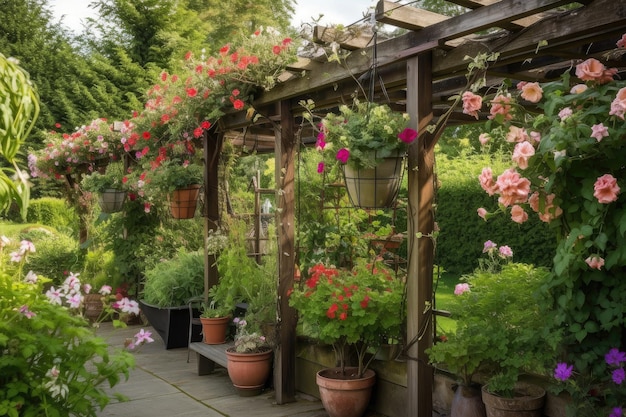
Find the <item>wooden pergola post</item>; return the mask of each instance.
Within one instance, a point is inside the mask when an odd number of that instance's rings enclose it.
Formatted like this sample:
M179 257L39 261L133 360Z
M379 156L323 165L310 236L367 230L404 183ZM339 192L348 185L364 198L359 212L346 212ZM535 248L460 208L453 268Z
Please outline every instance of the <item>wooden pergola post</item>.
M219 157L222 149L223 133L216 134L212 129L210 132L205 132L203 137L204 143L204 159L205 163L204 176L204 206L202 214L204 218L204 235L205 243L210 229L214 231L219 227L219 180L218 176L219 168ZM208 293L210 288L218 283L219 279L215 262L215 256L207 254L207 245L204 245L205 252L204 257L205 258L204 291L203 296L205 303L208 302Z
M432 59L430 51L407 60L407 111L411 118L412 127L419 131L418 139L408 148L408 239L409 245L407 287L407 340L409 340L407 370L407 416L432 417L432 397L434 374L424 350L432 345L432 328L433 254L434 244L429 237L434 229L433 199L434 195L433 176L435 138L423 129L432 120Z
M289 306L288 291L294 287L295 257L295 171L296 149L294 137L294 120L289 101L284 100L279 103L280 129L276 129L275 162L276 193L277 213L276 217L278 244L279 281L278 286L278 315L277 319L278 341L274 367L276 402L282 404L295 401L295 348L297 317L294 309Z

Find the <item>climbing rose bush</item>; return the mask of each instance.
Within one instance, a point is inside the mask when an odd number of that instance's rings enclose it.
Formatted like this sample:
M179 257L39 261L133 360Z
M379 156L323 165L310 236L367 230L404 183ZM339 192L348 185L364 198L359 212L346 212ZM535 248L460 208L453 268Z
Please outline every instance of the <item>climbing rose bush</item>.
M482 187L489 195L497 197L498 209L490 211L480 207L477 214L486 220L498 212L508 213L513 221L520 223L535 215L554 229L558 242L553 261L552 278L544 290L553 294L554 326L564 330L564 357L581 373L603 374L607 366L601 359L602 352L622 344L626 335L626 281L623 276L626 265L626 216L624 190L626 130L626 81L618 80L616 68L608 68L596 59L590 58L578 64L572 74L569 70L556 81L543 84L520 82L514 94L503 89L493 97L482 98L481 104L489 106L489 120L479 140L486 146L492 143L506 143L511 157L511 168L499 174L486 167L478 179ZM469 114L479 108L473 95L463 109ZM625 54L623 38L617 44L616 55Z

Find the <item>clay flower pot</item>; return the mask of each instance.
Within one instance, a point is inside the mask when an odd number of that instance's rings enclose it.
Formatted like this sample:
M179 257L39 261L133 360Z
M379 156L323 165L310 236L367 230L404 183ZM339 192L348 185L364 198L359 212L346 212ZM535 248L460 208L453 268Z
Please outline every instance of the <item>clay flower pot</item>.
M341 368L327 368L318 372L316 376L316 381L319 388L320 396L323 406L330 417L361 417L368 407L376 375L374 371L370 369L366 370L362 379L349 376L356 374L356 368L346 368L346 373L347 377L342 377Z

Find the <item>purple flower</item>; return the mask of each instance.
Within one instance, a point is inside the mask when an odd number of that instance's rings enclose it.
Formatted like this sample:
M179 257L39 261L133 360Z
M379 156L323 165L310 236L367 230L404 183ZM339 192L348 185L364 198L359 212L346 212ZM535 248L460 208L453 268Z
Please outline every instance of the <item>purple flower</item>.
M626 353L620 351L616 348L613 348L609 350L609 351L605 356L605 360L608 365L620 366L622 362L626 362Z
M571 377L573 370L573 365L567 365L567 363L561 362L562 363L558 363L555 369L554 374L554 378L561 381L565 381Z
M339 150L336 155L336 159L340 161L341 163L345 164L349 158L350 154L349 150L345 148L343 148Z
M615 407L614 409L613 407L611 414L610 413L609 417L622 417L623 413L623 411L621 407Z
M408 144L413 142L416 139L417 135L417 131L413 129L409 128L405 128L402 132L398 134L398 138L403 142Z
M489 252L492 249L497 248L497 244L493 242L490 240L489 240L485 242L484 243L483 253Z
M626 378L626 374L623 368L619 368L612 371L612 379L615 384L620 385Z

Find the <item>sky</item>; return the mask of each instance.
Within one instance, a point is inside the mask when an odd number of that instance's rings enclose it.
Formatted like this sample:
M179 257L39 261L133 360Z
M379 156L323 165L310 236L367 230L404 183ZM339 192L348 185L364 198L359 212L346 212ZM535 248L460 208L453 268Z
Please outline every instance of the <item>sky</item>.
M324 15L320 22L322 24L329 24L334 23L347 25L355 22L361 19L369 7L375 7L376 0L299 0L296 6L296 14L292 20L292 24L297 27L302 23L311 22L313 18L318 18L320 14ZM63 15L65 15L63 22L68 27L77 33L81 33L82 27L81 22L87 17L95 17L94 10L88 7L92 0L48 0L51 8L57 20Z

